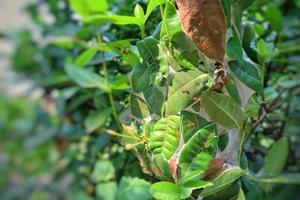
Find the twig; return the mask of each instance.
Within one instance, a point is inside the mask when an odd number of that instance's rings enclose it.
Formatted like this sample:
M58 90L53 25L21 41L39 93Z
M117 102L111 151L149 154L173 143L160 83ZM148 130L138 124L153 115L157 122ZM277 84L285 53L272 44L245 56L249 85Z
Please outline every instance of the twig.
M265 103L262 107L262 113L258 120L255 122L251 131L252 132L254 132L260 123L265 119L268 114L276 108L281 105L282 101L281 103L280 100L282 95L286 90L287 89L282 89L284 90L281 90L276 98L271 102L270 106L266 107Z

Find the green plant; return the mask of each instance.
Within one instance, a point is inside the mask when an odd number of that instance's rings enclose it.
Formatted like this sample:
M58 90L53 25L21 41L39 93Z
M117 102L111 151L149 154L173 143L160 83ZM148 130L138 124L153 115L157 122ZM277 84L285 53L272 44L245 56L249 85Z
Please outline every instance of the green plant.
M299 65L284 59L286 55L299 51L299 46L282 47L288 40L283 31L283 13L273 5L285 6L284 0L271 5L264 1L214 1L210 4L199 3L199 7L187 4L181 0L176 1L181 15L192 15L185 18L178 15L175 1L163 0L155 0L134 2L129 0L99 1L84 0L80 1L72 0L62 10L56 9L58 2L53 0L49 4L52 12L58 19L53 26L48 26L35 15L35 6L29 7L33 18L43 29L45 36L52 35L52 40L43 47L39 47L26 36L18 35L21 43L13 59L17 70L30 75L44 88L51 101L55 102L57 113L52 115L48 112L46 127L51 127L53 140L62 152L58 160L68 158L68 163L61 171L74 170L75 179L81 180L70 191L71 197L80 199L80 195L102 199L193 199L200 197L207 199L261 199L270 198L272 194L283 195L285 191L290 191L292 199L296 195L295 188L291 184L299 184L299 168L296 160L285 168L289 154L289 149L294 149L300 140L288 141L294 138L293 132L297 116L293 117L299 97L297 74L299 76ZM38 60L45 70L35 70L31 68L39 63L35 60L22 63L24 48L32 49L32 55L41 54L45 59ZM284 67L272 73L273 68L283 63L289 64L288 75L283 75ZM71 194L78 187L83 187L87 192ZM81 26L69 16L72 9ZM205 6L203 14L198 20L197 13ZM37 146L47 142L47 138L36 143ZM273 127L279 119L283 123L278 127ZM254 149L258 155L256 160L252 159ZM75 31L70 34L69 26L73 26ZM204 25L199 26L198 22L204 19ZM277 184L285 184L280 191ZM54 35L57 30L65 34ZM268 25L270 29L265 30L263 25ZM282 119L284 114L288 115L286 119ZM137 176L141 178L132 178L128 176ZM190 8L196 9L189 13ZM267 154L266 148L271 147Z

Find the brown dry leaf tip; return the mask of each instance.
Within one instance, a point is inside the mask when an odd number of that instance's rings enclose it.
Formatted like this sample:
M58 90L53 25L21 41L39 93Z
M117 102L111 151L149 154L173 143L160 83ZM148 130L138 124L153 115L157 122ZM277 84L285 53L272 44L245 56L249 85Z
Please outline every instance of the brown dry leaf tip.
M226 32L227 30L225 17L222 5L220 0L176 0L177 5L179 10L179 14L182 26L184 31L190 39L194 42L201 52L209 58L217 61L223 63L225 53L226 41Z

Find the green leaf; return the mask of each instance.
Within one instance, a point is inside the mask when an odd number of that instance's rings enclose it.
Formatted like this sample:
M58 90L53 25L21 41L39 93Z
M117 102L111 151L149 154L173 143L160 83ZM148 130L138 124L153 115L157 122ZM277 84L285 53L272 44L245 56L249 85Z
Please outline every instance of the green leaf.
M92 49L89 49L83 52L75 61L75 65L81 67L82 67L88 64L94 57L98 51L98 49L94 48L90 48Z
M65 70L69 77L76 83L80 86L84 88L98 88L103 90L107 92L109 89L108 85L103 77L97 74L86 69L79 68L71 64L67 64L65 67Z
M287 139L282 138L274 143L268 154L265 159L265 164L262 170L262 175L265 176L275 176L279 175L282 171L286 163L288 157L289 151L289 145Z
M139 119L144 119L150 115L150 112L148 107L146 103L143 99L138 96L134 94L131 94L130 96L130 100L131 114L135 117Z
M197 132L202 128L207 125L208 125L208 122L198 114L186 111L182 111L181 114L181 129L182 135L184 142L186 142Z
M166 4L163 17L163 22L161 32L161 38L165 38L171 41L172 41L182 34L184 34L182 30L182 29L179 18L178 18L176 9L174 5L168 1L167 0Z
M163 118L156 122L150 135L150 139L149 144L150 148L154 155L155 154L163 154L168 161L171 157L172 157L176 150L178 146L180 138L180 117L175 115L170 115L169 117Z
M143 64L139 63L134 69L131 78L131 82L133 90L137 93L145 90L149 87L150 83L150 79L151 69L147 67L147 66L144 62Z
M134 13L135 17L139 19L141 24L144 24L145 20L145 14L143 8L138 4L136 4L134 11Z
M128 76L126 75L116 75L115 77L114 75L114 79L111 83L110 81L110 86L111 90L126 90L130 88L129 83Z
M239 104L241 104L241 100L240 95L236 87L231 79L229 79L228 81L227 79L226 88L226 89L229 95Z
M110 181L112 182L100 183L96 186L96 193L98 198L105 200L115 200L116 198L116 194L118 190L116 182L114 182Z
M176 50L174 50L173 53L173 55L176 60L181 67L188 69L196 69L198 67L199 59L199 54L197 50L191 51L183 51L183 52Z
M242 10L246 10L250 5L251 7L251 4L255 1L253 0L238 0L238 2Z
M181 187L180 186L170 182L157 182L150 187L150 192L153 194L154 198L161 200L176 200L185 199L189 197L191 195L192 191L193 190Z
M144 96L147 103L152 111L158 115L160 115L162 114L162 110L164 102L164 96L162 92L156 87L154 86L152 86L150 87L144 91Z
M237 200L246 200L246 198L242 188L241 187L238 195Z
M215 153L218 139L217 134L217 128L215 124L211 124L201 129L193 136L191 138L184 146L180 154L179 158L180 174L183 182L194 180L199 180L204 173L207 169Z
M268 20L272 29L276 31L280 31L283 27L283 15L280 9L272 5L268 5L268 7L266 13L265 13Z
M238 61L234 60L236 61L231 61L228 63L229 67L232 72L236 77L236 78L250 88L257 92L262 93L263 91L263 86L260 80L259 75L256 68L251 64L247 62L242 60Z
M84 18L84 22L88 24L101 24L110 23L118 25L130 25L132 24L140 26L141 24L139 23L141 23L139 19L135 17L118 15L110 15L96 14L98 15L94 15L88 16Z
M226 17L227 28L230 28L231 26L231 5L230 1L226 0L221 0L224 11L224 13Z
M148 4L146 13L145 18L145 20L147 20L152 12L154 8L158 7L156 6L160 6L160 5L165 3L167 1L165 0L150 0Z
M257 63L258 63L257 52L255 48L254 40L255 38L255 33L252 26L248 24L245 27L245 29L243 35L242 46L249 58L253 61Z
M102 13L106 13L108 10L108 4L106 0L96 0L98 1L92 0L69 0L71 6L73 10L83 17L88 17L86 16Z
M137 47L141 57L143 58L144 62L147 62L149 66L156 67L155 65L157 64L157 59L159 55L159 51L158 44L157 40L151 37L144 38L146 39L137 42Z
M203 91L212 85L212 78L207 74L203 74L202 72L194 70L190 70L188 71L184 71L176 73L171 86L169 86L169 90L168 97L166 104L166 113L169 114L173 114L178 112L187 107L193 103L195 98L199 97Z
M110 115L111 113L111 109L105 109L103 110L93 111L86 117L84 121L84 125L86 129L87 133L90 133L98 129L98 128L103 126Z
M151 164L151 168L156 177L160 180L170 181L174 180L173 179L170 168L168 160L167 160L163 154L157 154L152 157Z
M227 54L230 58L238 60L242 60L243 58L243 54L242 45L238 34L234 26L232 28L233 32L233 36L231 37L227 43L227 51L226 49Z
M219 176L213 180L213 186L208 187L203 190L200 195L203 197L207 197L208 196L213 195L225 189L232 184L238 179L242 176L244 175L244 171L239 168L233 168L224 172Z
M119 189L117 193L117 200L133 200L131 199L145 200L152 199L152 195L150 194L149 189L151 185L150 183L142 179L136 178L127 177L123 177L120 182Z
M213 183L201 180L192 180L194 181L190 181L183 183L182 187L194 190L197 189L202 189L213 185Z
M258 57L261 63L262 62L266 62L270 61L270 60L275 53L274 52L274 44L272 43L267 43L262 39L260 39L257 44L257 47Z
M246 107L245 112L247 116L248 117L257 118L259 115L260 105L257 101L257 96L254 94L249 98L248 103Z
M94 167L94 169L91 175L91 179L96 182L103 181L108 181L114 178L115 176L115 171L114 167L111 162L112 161L106 160L101 160L97 161Z
M286 174L281 174L281 175L269 178L263 178L259 180L259 181L263 183L278 184L285 184L296 185L300 185L300 173L284 173Z
M239 6L238 2L233 2L231 3L232 5L232 10L233 16L232 16L234 19L234 24L239 32L241 30L241 26L242 12L240 5Z
M245 116L239 104L236 103L231 97L211 91L207 92L205 92L201 97L201 102L206 112L209 116L211 118L219 124L228 129L231 129L236 128L241 129L243 125L245 118Z

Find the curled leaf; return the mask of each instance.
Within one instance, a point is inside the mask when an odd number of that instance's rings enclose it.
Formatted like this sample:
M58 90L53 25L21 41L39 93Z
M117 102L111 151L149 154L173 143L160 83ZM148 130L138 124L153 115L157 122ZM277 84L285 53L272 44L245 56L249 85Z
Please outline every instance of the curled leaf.
M182 0L178 0L176 1L179 11L180 18L184 31L188 36L207 57L213 59L222 63L224 58L225 53L226 41L226 22L225 17L222 6L220 0L188 0L190 1Z

